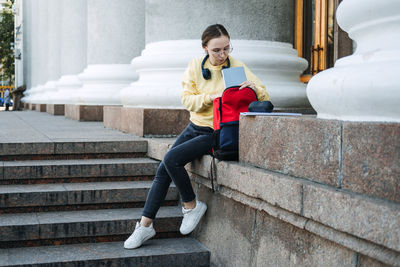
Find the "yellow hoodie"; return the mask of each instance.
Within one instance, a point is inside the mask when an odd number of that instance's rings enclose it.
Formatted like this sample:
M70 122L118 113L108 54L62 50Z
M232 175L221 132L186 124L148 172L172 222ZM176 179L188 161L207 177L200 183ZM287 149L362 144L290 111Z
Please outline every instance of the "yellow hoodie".
M190 121L199 126L213 127L213 116L212 101L210 101L209 95L221 94L225 88L221 70L222 66L227 65L227 61L222 65L214 66L210 64L209 60L206 61L204 67L209 69L211 73L211 79L205 80L202 75L201 66L203 58L196 58L191 61L183 76L183 82L182 80L183 90L181 96L182 103L185 108L190 111ZM246 76L248 80L254 82L256 86L255 90L259 101L271 100L264 86L261 82L248 68L244 63L229 56L231 67L244 66Z

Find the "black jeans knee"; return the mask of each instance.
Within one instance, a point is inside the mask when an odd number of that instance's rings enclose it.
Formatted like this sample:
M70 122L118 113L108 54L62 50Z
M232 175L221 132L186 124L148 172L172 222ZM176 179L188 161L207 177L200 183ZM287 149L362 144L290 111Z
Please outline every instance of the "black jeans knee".
M153 183L147 197L144 209L142 215L149 218L154 219L163 201L164 201L170 185L171 181L173 181L179 192L183 202L190 202L196 198L187 172L184 167L186 164L207 154L211 154L213 129L208 127L203 127L190 123L179 136L158 167Z

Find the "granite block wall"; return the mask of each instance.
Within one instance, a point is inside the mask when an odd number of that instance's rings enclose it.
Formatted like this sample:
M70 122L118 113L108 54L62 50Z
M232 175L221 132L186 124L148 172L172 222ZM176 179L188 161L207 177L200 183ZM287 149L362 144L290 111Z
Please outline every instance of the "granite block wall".
M273 117L246 117L242 116L240 121L239 156L241 161L262 168L328 185L353 192L400 203L400 141L400 124L396 123L372 122L364 123L317 119L313 116L304 116L300 118L279 116Z
M219 194L212 194L208 188L199 184L195 187L199 198L207 201L208 207L207 215L193 234L197 239L211 250L211 261L217 266L332 266L357 266L358 253L320 237L269 215L265 212L254 209L246 205Z
M193 234L201 242L211 250L211 262L217 266L400 266L400 206L399 201L400 125L388 123L361 123L321 120L312 116L292 117L257 117L240 117L239 162L216 161L215 193L211 190L210 169L212 159L209 155L188 165L188 170L199 199L205 201L209 208L200 226ZM148 139L148 156L161 160L173 140Z

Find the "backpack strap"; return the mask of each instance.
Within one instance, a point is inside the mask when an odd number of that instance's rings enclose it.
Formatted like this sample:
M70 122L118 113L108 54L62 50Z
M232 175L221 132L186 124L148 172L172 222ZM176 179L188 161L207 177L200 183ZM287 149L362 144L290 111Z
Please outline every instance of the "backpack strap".
M216 167L215 158L213 155L210 165L210 173L211 183L212 191L215 192L214 183L214 179L216 179Z

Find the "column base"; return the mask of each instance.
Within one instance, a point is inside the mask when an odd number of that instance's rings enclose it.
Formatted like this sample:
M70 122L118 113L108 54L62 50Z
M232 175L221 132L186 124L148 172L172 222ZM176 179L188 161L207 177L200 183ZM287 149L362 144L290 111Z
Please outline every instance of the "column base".
M51 114L54 115L64 115L65 111L65 105L63 104L47 104L46 107L46 112Z
M189 122L189 111L182 109L164 109L142 108L129 108L121 107L121 120L120 124L121 126L120 130L139 136L174 136L178 135L182 132ZM114 110L114 114L118 114L118 112Z
M115 129L122 131L121 122L121 117L122 105L117 105L119 106L104 106L103 111L103 122L105 127Z
M65 106L65 117L75 120L80 121L103 121L103 106L101 105L98 106L94 105L82 105L68 104L66 105Z
M34 104L35 106L35 110L39 112L46 112L46 104Z

